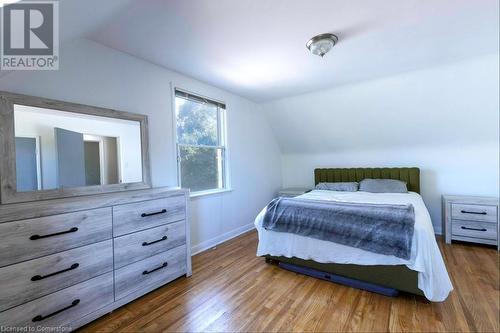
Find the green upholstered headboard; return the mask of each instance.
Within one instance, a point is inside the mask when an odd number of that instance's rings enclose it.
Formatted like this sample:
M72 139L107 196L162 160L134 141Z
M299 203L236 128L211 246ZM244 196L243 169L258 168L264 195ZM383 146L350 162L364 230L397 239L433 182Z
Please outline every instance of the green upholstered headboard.
M314 170L315 186L320 182L351 182L355 181L358 182L365 178L390 179L394 179L403 181L407 183L407 187L409 191L420 193L420 170L416 167L400 167L396 168L318 168Z

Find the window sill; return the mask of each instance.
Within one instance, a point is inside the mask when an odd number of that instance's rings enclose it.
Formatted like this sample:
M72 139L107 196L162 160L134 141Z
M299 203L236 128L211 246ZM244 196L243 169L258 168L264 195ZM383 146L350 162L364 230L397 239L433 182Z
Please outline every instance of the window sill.
M215 190L201 191L191 193L190 196L190 198L198 198L208 196L230 192L233 190L231 189L219 189Z

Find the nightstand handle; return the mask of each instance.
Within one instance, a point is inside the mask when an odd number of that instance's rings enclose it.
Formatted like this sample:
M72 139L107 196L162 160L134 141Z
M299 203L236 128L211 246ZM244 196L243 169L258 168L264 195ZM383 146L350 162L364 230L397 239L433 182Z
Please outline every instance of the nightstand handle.
M463 210L461 210L461 213L466 214L470 214L483 215L487 215L487 212L474 212Z
M482 231L484 232L488 230L484 228L478 229L480 228L473 228L462 226L461 227L461 228L467 230Z

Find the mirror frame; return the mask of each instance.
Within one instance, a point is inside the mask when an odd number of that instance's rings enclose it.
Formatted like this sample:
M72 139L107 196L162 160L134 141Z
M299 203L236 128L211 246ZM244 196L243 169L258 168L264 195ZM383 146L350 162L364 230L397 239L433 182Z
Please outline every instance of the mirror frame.
M0 91L0 199L2 204L43 200L125 191L151 188L149 153L148 126L147 116L144 115L85 105L49 99ZM140 123L142 158L142 182L98 185L21 192L17 192L16 177L15 129L14 118L14 104L57 110L103 117L135 121Z

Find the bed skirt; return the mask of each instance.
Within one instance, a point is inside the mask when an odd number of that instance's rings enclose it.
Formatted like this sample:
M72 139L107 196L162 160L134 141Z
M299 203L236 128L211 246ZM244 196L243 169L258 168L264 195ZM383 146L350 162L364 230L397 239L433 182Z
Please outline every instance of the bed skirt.
M423 292L418 287L418 272L411 270L404 265L362 265L346 264L324 263L320 263L310 260L305 260L297 258L278 257L266 255L266 260L272 260L310 268L321 271L367 282L383 286L393 288L397 290L417 295L424 296Z

